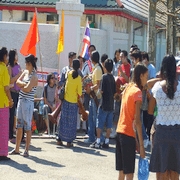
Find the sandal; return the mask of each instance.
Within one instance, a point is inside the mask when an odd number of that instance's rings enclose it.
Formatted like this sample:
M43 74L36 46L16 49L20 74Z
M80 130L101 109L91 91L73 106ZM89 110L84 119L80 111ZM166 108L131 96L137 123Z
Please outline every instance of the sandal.
M10 153L9 151L9 155L20 155L20 152L16 152L14 148Z
M56 144L60 146L64 146L63 145L62 141L57 141L57 143Z
M28 151L25 151L23 154L24 157L29 157L29 155Z
M67 143L67 148L69 148L73 147L73 143Z
M9 141L13 144L16 144L16 138L13 138Z

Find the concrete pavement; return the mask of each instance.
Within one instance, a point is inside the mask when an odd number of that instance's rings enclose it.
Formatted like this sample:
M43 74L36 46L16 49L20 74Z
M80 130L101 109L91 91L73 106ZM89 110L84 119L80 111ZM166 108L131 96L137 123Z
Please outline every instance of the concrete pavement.
M101 149L92 149L88 147L88 145L83 143L83 136L78 136L74 143L74 147L70 149L63 147L57 146L55 139L50 138L46 136L33 136L29 153L30 154L29 158L25 158L19 155L8 156L12 159L6 162L4 161L0 161L0 180L117 180L118 173L115 169L115 141L111 139L111 144L109 150ZM150 173L149 180L155 180L155 174ZM137 180L137 167L138 159L136 159L136 170L134 179ZM9 150L12 150L16 145L9 143ZM24 148L24 144L22 144L20 149L23 153ZM147 151L148 158L151 152Z

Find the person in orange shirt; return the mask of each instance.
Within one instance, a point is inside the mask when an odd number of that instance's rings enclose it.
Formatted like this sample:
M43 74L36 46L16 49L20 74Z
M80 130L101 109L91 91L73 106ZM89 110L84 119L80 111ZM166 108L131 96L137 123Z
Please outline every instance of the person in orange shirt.
M123 180L126 178L125 177L129 180L133 179L135 164L136 139L136 130L137 132L140 149L140 154L141 158L145 158L145 152L143 143L142 130L142 126L140 118L140 110L142 102L142 92L143 86L147 83L148 75L148 69L142 64L138 64L135 68L133 73L134 73L132 82L126 87L122 95L122 99L120 115L118 123L116 133L117 131L116 150L116 168L119 172L119 179L117 180Z

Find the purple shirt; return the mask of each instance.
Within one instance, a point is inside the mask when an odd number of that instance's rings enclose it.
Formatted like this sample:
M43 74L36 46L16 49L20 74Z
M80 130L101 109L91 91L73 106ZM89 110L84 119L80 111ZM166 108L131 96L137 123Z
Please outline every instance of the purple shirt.
M19 64L15 64L17 65L14 65L14 67L11 67L12 71L12 77L14 77L20 72L21 68ZM14 86L12 89L16 91L20 91L20 89L16 84L16 83L15 81Z

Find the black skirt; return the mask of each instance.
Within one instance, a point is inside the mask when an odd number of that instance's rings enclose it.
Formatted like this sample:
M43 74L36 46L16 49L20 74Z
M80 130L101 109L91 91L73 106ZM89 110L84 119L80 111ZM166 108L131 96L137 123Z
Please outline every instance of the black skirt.
M159 172L163 173L168 170L171 170L177 172L179 175L180 173L180 125L168 126L161 125L157 125L156 134L155 132L154 146L152 150L152 153L150 161L150 171L153 172Z

